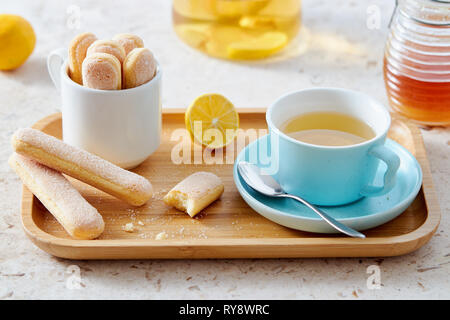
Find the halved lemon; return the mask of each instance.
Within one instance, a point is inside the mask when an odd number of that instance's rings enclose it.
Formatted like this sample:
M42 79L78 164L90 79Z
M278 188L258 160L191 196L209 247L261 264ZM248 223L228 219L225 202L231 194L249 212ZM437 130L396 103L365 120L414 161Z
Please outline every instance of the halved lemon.
M239 116L233 104L226 98L219 94L205 94L196 98L189 107L185 114L185 124L187 129L196 141L209 148L215 149L224 147L233 141L236 135L236 132L239 127Z
M280 50L288 43L288 38L286 34L282 32L275 31L273 32L265 32L262 36L248 40L240 41L232 43L227 47L227 51L229 58L234 59L259 59L267 57Z

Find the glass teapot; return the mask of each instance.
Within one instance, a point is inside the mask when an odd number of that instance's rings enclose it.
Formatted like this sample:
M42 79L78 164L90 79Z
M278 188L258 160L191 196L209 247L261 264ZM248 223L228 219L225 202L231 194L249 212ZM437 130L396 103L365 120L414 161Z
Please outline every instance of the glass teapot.
M173 0L173 20L174 28L178 36L189 45L202 51L209 55L221 58L241 60L248 59L258 59L265 58L278 52L284 48L298 32L300 24L300 14L301 0Z

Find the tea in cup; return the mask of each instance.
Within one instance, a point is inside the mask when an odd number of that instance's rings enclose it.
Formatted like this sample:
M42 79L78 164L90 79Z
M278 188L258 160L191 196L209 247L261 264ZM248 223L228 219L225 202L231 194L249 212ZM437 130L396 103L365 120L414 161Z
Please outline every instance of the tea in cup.
M327 146L345 146L362 143L375 137L375 133L370 126L366 124L362 121L350 115L337 112L309 112L311 113L302 114L287 121L282 127L282 131L289 136L299 141L311 144Z
M382 104L361 93L349 90L332 88L317 88L290 93L280 98L268 109L266 117L272 141L272 161L276 161L276 169L275 177L286 192L302 197L313 204L330 206L347 204L366 196L379 196L387 193L392 189L400 162L399 157L390 149L384 145L391 120L388 112ZM373 185L379 167L384 161L386 168L383 185L377 186Z

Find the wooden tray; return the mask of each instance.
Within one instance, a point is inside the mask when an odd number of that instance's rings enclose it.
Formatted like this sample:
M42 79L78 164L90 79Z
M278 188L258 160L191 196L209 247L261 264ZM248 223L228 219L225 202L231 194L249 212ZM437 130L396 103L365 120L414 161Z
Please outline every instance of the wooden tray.
M22 201L22 222L28 236L41 249L55 256L72 259L129 259L246 258L317 257L355 257L396 256L416 250L425 244L436 230L440 220L440 212L420 131L413 125L394 116L390 137L409 149L417 158L423 169L423 187L411 206L396 219L379 227L366 231L367 239L355 239L338 235L324 235L297 231L275 224L256 213L242 200L234 184L232 173L232 164L215 165L173 164L171 160L172 147L180 142L171 140L172 131L184 127L184 112L179 109L170 109L163 112L163 141L159 149L134 171L149 178L156 192L153 200L139 208L132 207L102 192L73 179L71 180L84 197L103 214L106 225L104 233L98 240L72 240L39 201L24 186ZM161 199L169 189L186 176L198 170L212 171L224 179L225 191L221 198L194 219L185 214L166 206ZM266 128L264 109L240 109L241 129ZM61 138L61 114L55 114L38 121L33 127ZM131 222L136 226L135 232L130 233L123 230L124 225ZM166 240L155 240L156 235L163 231L169 236Z

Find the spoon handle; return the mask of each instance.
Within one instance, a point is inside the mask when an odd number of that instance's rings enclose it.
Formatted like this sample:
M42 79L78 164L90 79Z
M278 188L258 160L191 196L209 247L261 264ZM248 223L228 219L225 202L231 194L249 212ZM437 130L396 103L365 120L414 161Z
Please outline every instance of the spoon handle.
M291 198L300 202L312 210L325 220L328 223L336 229L349 236L359 238L365 238L365 235L339 222L318 208L301 198L294 195L284 193L277 196L288 198Z

